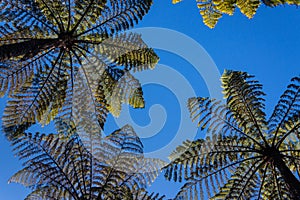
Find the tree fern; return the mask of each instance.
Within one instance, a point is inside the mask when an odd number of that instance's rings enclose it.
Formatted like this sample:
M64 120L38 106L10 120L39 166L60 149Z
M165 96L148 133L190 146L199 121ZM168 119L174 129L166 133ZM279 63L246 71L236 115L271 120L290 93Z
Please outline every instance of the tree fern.
M294 5L300 5L300 1L298 0L196 0L198 8L199 8L201 16L202 16L204 24L211 28L215 27L218 21L223 15L224 14L233 15L236 8L239 8L242 13L250 19L255 15L258 8L262 3L267 6L272 7L285 4ZM180 2L183 0L173 0L172 3L175 4Z
M144 106L141 89L138 83L130 90L123 89L125 99L113 101L112 91L107 92L110 96L104 95L108 88L127 86L118 83L124 74L133 78L129 71L138 71L146 69L153 69L158 61L158 57L153 50L146 45L138 34L128 33L121 33L134 25L148 12L152 4L152 0L132 0L128 1L114 0L109 1L89 0L57 0L53 1L45 0L30 1L14 0L3 0L0 4L0 16L5 23L0 26L0 92L1 96L6 94L10 97L3 121L4 129L8 135L24 131L19 128L25 128L31 124L38 122L46 124L61 112L65 118L73 116L72 104L74 100L74 88L80 88L86 91L96 112L99 125L103 126L107 113L113 110L116 115L120 112L118 103L128 103L134 107L140 108ZM109 85L102 84L104 77L112 77ZM112 108L112 102L117 108ZM116 78L116 71L120 76ZM84 88L79 84L84 83ZM122 87L116 90L122 91Z
M84 146L81 140L76 133L70 134L51 134L47 135L38 133L34 134L28 133L17 139L13 143L16 154L20 159L24 160L24 168L15 174L9 181L20 183L33 190L26 199L100 199L160 199L164 198L154 194L149 194L143 189L155 179L164 163L158 159L145 158L143 155L143 147L139 138L130 126L125 126L103 139L92 151ZM95 141L88 141L92 143Z
M198 126L211 134L205 140L187 141L180 146L170 155L171 163L164 168L167 180L181 181L186 180L185 184L177 195L175 199L187 198L196 199L204 199L208 198L215 199L300 199L299 166L300 162L299 151L300 112L299 108L300 98L300 77L295 77L282 96L269 120L266 120L262 87L252 76L244 72L230 71L225 71L221 79L226 103L208 98L190 98L188 105L192 119L198 121Z

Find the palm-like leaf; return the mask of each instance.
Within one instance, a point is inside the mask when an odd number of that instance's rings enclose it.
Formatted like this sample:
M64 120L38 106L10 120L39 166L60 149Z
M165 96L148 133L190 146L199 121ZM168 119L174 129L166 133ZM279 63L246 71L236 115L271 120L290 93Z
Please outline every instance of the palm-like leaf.
M274 7L280 5L286 4L293 5L300 5L300 1L298 0L196 0L198 8L200 9L200 13L203 18L203 20L204 24L211 28L214 28L218 21L222 16L224 14L233 15L236 8L236 7L239 8L242 13L249 18L252 18L255 14L257 10L261 3L265 4L267 6ZM180 2L183 0L172 0L172 3L175 4Z
M98 146L94 146L93 151L88 150L82 143L80 138L76 134L69 134L69 137L64 134L51 135L46 135L38 133L34 134L26 134L13 142L14 148L18 157L24 160L24 168L15 174L10 180L10 182L17 182L31 188L33 191L26 199L89 199L93 200L100 199L163 199L156 195L148 193L143 189L155 179L164 163L158 159L145 158L143 155L143 147L139 138L130 126L124 126L101 141Z
M8 135L24 131L18 128L25 128L31 124L38 122L46 124L59 113L72 121L73 112L72 103L78 100L76 95L83 96L77 92L74 92L74 88L85 90L96 113L100 126L105 122L106 114L111 111L118 116L120 103L128 103L134 107L140 108L144 106L141 89L138 82L128 90L128 85L119 82L124 74L131 76L129 71L138 71L146 69L153 69L158 61L157 55L143 41L140 35L131 33L118 33L130 28L142 18L148 11L152 3L152 0L132 0L128 1L114 0L109 1L91 0L69 0L57 1L41 0L33 1L11 0L3 0L0 4L0 16L6 23L0 27L0 92L2 96L8 92L10 99L6 108L3 121L4 129ZM120 87L115 89L122 97L118 96L115 102L113 92L108 89ZM108 76L110 80L102 84Z
M204 199L209 197L213 199L300 199L299 165L300 160L299 153L300 112L299 108L300 98L300 77L295 77L282 96L269 120L265 120L262 86L245 72L225 71L222 77L223 90L226 104L216 100L207 98L190 98L188 105L192 119L198 120L198 125L212 135L204 140L188 141L176 149L170 157L171 163L165 167L165 175L168 180L180 181L184 179L186 183L177 195L175 199L186 198L199 198Z

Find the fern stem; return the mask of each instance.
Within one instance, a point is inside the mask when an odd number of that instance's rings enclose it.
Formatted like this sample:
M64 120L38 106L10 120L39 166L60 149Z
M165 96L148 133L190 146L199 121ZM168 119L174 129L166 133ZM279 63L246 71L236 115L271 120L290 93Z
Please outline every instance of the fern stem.
M106 24L108 22L119 17L120 16L122 16L122 14L126 14L127 11L129 11L137 5L133 4L134 5L130 6L122 11L121 11L115 15L112 16L105 20L101 23L97 25L92 28L85 31L76 35L75 37L78 37L83 35Z
M42 0L43 3L47 8L55 20L58 25L58 26L61 32L62 31L63 33L64 30L63 23L59 13L58 14L59 19L61 23L59 23L58 19L57 19L55 14L54 13L54 12L48 5L44 0Z
M267 171L267 169L270 163L267 163L264 169L263 177L261 183L261 184L258 195L258 200L260 200L262 191L262 189L264 186L264 182L266 177Z
M72 36L73 34L76 30L82 21L85 17L85 16L90 10L90 9L92 6L94 2L94 0L90 0L92 1L90 3L81 17L75 25L70 32ZM77 37L76 35L75 37Z
M279 147L287 137L299 128L300 128L300 123L298 123L298 124L294 126L291 130L282 137L281 140L279 140L275 146L278 150Z
M257 160L250 168L245 174L241 180L242 180L243 183L244 181L244 180L248 174L249 172L253 171L252 172L250 176L251 177L247 178L247 180L242 189L240 192L239 197L236 199L241 199L242 195L243 195L244 191L251 180L255 174L261 167L261 165L262 167L264 163L265 165L265 160L264 160L256 167L255 167L257 163L258 163L262 160ZM252 170L254 167L255 169L252 171Z
M248 104L244 96L243 91L241 94L240 91L240 90L237 91L240 93L239 95L241 96L244 103L248 112L249 113L251 118L254 123L256 128L257 128L257 132L258 131L261 138L264 142L267 147L269 146L268 142L267 142L265 137L264 137L259 125L256 119L251 110L251 109Z
M67 190L74 198L74 199L78 200L80 199L77 193L76 192L76 188L75 190L74 186L71 181L68 177L67 175L56 160L55 159L47 150L47 149L44 148L42 144L37 143L36 144L46 155L55 165L57 168L62 174L66 179L68 183L69 183L71 188L69 188L73 190L73 192L70 191L68 187ZM49 176L49 178L50 178L56 182L53 178ZM64 185L63 187L65 187Z
M56 65L63 55L64 54L63 50L60 50L60 52L57 58L52 66L52 67L48 75L43 83L43 84L39 89L38 93L35 96L33 100L30 105L29 105L24 113L20 119L18 123L18 124L22 124L22 121L25 116L29 111L34 104L38 98L40 94L45 87L47 82L48 82L49 79L52 74L53 71L56 66Z
M58 32L52 27L47 24L43 21L41 20L37 17L32 14L32 12L30 12L27 10L22 8L17 5L14 5L15 7L21 10L32 17L33 18L38 21L46 27L48 28L56 34L58 35Z

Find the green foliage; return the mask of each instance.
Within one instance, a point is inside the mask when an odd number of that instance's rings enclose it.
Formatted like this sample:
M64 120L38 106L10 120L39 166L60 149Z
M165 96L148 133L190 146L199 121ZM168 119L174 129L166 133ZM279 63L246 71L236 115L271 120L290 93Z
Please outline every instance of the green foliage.
M258 8L261 4L263 4L270 7L274 7L280 5L286 4L293 5L300 5L300 1L298 0L196 0L198 8L199 8L201 16L202 16L204 24L211 28L215 27L218 21L223 15L224 14L233 15L235 11L236 8L239 8L242 13L250 19L255 15ZM173 0L172 3L175 4L180 2L183 0Z
M83 103L87 103L90 109L96 113L99 126L103 127L108 111L118 116L122 103L127 103L136 108L145 107L140 83L129 73L146 69L153 69L158 61L158 57L153 50L146 45L138 34L130 33L119 33L128 29L138 22L148 11L152 4L152 0L131 0L127 1L119 0L104 1L96 0L40 0L34 1L12 0L3 0L0 4L0 17L6 23L0 27L0 96L8 94L9 100L4 112L3 123L4 129L9 138L15 137L30 125L39 122L43 125L48 123L56 116L63 118L67 121L74 121L74 112L83 113L82 107Z
M266 116L263 111L264 105L262 86L247 73L234 71L225 71L221 79L226 104L213 99L197 97L189 99L188 106L192 119L198 121L198 126L209 134L205 140L201 139L192 142L190 141L185 142L170 155L171 163L164 168L166 179L186 182L177 195L175 199L203 199L207 198L216 199L299 199L300 184L299 180L300 158L299 134L300 130L300 76L294 77L287 89L281 97L270 119L266 121Z
M84 146L82 141L78 136L76 132L72 134L51 134L47 135L38 133L34 134L28 133L17 139L13 143L16 154L23 162L24 168L11 177L10 182L15 182L20 183L33 190L25 199L72 199L76 200L89 199L148 199L164 199L156 194L150 194L145 190L146 186L153 182L164 163L158 159L145 158L143 155L143 146L140 140L132 128L127 125L108 136L102 140L86 140ZM86 145L88 141L91 145Z

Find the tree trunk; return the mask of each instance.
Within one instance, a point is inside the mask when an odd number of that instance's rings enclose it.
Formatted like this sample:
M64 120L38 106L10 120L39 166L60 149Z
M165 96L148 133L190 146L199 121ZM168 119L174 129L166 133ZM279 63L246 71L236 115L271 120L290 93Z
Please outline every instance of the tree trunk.
M34 57L37 54L51 47L51 46L55 46L56 41L58 41L58 39L31 39L29 40L12 44L5 44L1 46L0 47L0 61L8 60L9 59L15 57L23 56L22 59L23 60Z
M284 180L291 195L291 198L294 200L299 200L300 198L300 182L290 170L285 163L281 157L277 157L276 155L275 159L273 156L274 162L274 164L280 172L280 173Z

